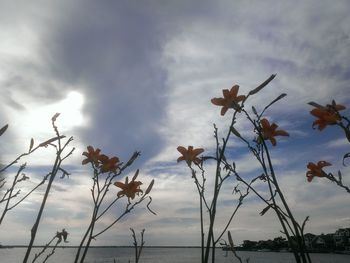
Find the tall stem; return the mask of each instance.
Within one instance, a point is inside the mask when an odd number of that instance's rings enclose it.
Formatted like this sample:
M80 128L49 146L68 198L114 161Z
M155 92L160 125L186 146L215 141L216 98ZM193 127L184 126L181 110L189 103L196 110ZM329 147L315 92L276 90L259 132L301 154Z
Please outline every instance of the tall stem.
M33 245L36 235L41 218L44 209L51 187L56 175L61 162L60 159L61 150L57 152L56 160L51 173L50 176L49 182L45 193L35 222L31 230L31 237L29 245L28 245L26 253L24 258L23 263L27 262Z
M266 144L264 140L263 143L266 152L266 156L268 161L269 167L274 184L274 185L286 211L287 211L289 217L292 222L294 228L294 232L296 236L298 249L300 254L300 256L303 262L311 262L308 256L308 261L305 256L306 252L304 250L304 246L302 238L299 231L299 227L291 211L279 186L274 170L269 152Z

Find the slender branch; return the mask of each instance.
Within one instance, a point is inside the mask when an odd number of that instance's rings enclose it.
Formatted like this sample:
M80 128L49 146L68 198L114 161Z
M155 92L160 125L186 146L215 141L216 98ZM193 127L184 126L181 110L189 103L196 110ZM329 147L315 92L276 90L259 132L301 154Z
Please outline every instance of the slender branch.
M38 183L35 187L24 196L16 203L9 208L8 210L12 209L16 207L18 205L23 201L32 193L38 188L42 185L43 185L50 175L50 173L46 175L45 175L42 181Z
M51 244L56 237L55 235L44 247L37 255L36 253L32 262L33 263L42 255Z
M244 198L249 194L249 188L247 188L246 191L246 193L242 195L241 193L240 196L239 201L231 215L227 223L222 232L219 236L215 242L216 243L218 243L221 239L224 234L227 230L233 219L238 210L243 203Z
M98 221L100 217L101 218L110 208L111 206L112 208L113 204L114 204L121 198L119 197L118 197L114 199L107 207L102 213L101 211L101 214L97 216L95 220Z
M126 207L124 212L115 220L107 227L96 234L95 234L91 237L94 239L98 236L102 234L112 227L114 225L123 217L135 208L135 206L144 201L146 196L142 196L139 200L132 204L130 203L128 203Z
M24 170L26 165L24 164L25 165L21 165L16 174L13 181L11 188L9 190L9 195L7 199L6 200L5 208L4 209L0 219L0 226L6 214L9 210L10 200L14 197L20 192L16 191L18 192L13 196L12 194L15 187L16 186L18 177L23 170ZM6 193L4 196L5 196L8 194Z

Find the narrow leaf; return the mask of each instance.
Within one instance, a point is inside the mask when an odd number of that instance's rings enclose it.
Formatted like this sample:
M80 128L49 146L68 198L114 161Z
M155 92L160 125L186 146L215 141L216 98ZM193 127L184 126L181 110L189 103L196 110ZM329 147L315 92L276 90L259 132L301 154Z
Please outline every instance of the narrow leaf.
M301 231L303 234L305 226L307 221L309 220L309 216L307 216L304 221L302 225Z
M340 170L338 170L338 176L339 182L342 182L342 175Z
M149 185L145 192L145 195L149 194L152 189L152 188L154 184L154 178Z
M5 126L0 129L0 136L7 130L8 126L8 124L5 125Z
M324 108L324 107L314 102L309 102L308 104L312 106L320 109Z
M283 93L280 95L275 99L268 105L265 107L265 110L273 104L275 103L286 96L288 95L284 93Z
M51 143L57 140L65 138L67 136L58 136L60 137L55 137L48 140L38 145L41 147L46 146Z
M31 138L29 149L28 153L29 152L32 150L34 144L34 140L35 139Z
M258 115L256 108L253 106L252 105L252 110L255 115Z
M230 231L228 231L228 238L231 249L234 249L234 245L232 237Z
M134 177L133 175L132 181L135 181L139 173L139 169L137 169L137 172L136 170Z
M148 203L146 207L147 207L147 208L152 214L157 215L154 211L151 211L153 210L149 207L152 201L152 198L149 196L150 201Z
M257 93L261 90L275 78L276 74L272 74L270 77L257 87L249 92L248 94L251 95L253 95Z
M235 126L231 126L231 129L230 129L232 133L236 136L240 138L241 136L239 132L233 127Z
M261 217L262 216L269 210L271 206L269 205L263 209L260 213Z

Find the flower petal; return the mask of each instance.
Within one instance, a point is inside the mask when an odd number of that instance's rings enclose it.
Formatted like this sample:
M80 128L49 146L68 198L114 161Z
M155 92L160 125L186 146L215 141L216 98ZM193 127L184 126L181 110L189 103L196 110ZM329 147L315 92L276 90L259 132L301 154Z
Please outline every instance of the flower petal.
M266 118L262 118L260 122L263 129L269 129L270 128L270 124L268 120Z
M276 139L273 137L271 137L270 140L273 146L276 146Z
M121 182L115 182L114 185L120 188L124 189L126 185L127 184L125 184Z
M275 130L274 136L289 136L289 133L283 130L277 130L276 132Z
M204 153L204 149L202 148L196 148L198 149L194 149L192 152L194 156L196 156L202 153L203 151Z
M239 86L238 85L234 85L231 89L230 91L230 95L235 98L237 97L238 89L239 91Z
M223 98L215 98L211 99L211 101L214 105L221 106L225 105L225 99Z
M221 115L224 116L228 109L228 107L224 106L223 106L221 110Z
M178 145L177 150L183 155L187 154L187 149L186 148L182 146L179 146Z
M225 89L224 88L223 93L224 98L229 98L230 96L230 91L227 89Z

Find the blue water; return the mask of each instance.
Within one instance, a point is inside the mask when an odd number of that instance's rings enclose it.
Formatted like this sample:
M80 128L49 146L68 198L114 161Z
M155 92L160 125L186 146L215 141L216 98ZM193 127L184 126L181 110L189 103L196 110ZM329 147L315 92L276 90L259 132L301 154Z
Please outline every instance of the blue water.
M144 248L143 252L141 256L140 263L185 263L200 262L200 248ZM90 248L85 263L113 263L114 261L118 263L123 263L134 262L134 252L133 248ZM294 263L295 261L292 254L288 253L266 252L255 252L239 251L238 254L245 263L245 258L250 258L250 263ZM22 263L26 248L13 248L11 249L0 249L0 263ZM314 263L350 263L350 255L328 254L311 254L311 257ZM48 262L53 263L66 263L73 262L76 249L70 248L58 248L53 256L49 258ZM239 261L233 257L232 253L228 253L226 257L226 252L222 251L218 248L216 255L216 263L238 263ZM37 262L43 262L45 256L36 261ZM33 249L33 255L40 250L38 249Z

